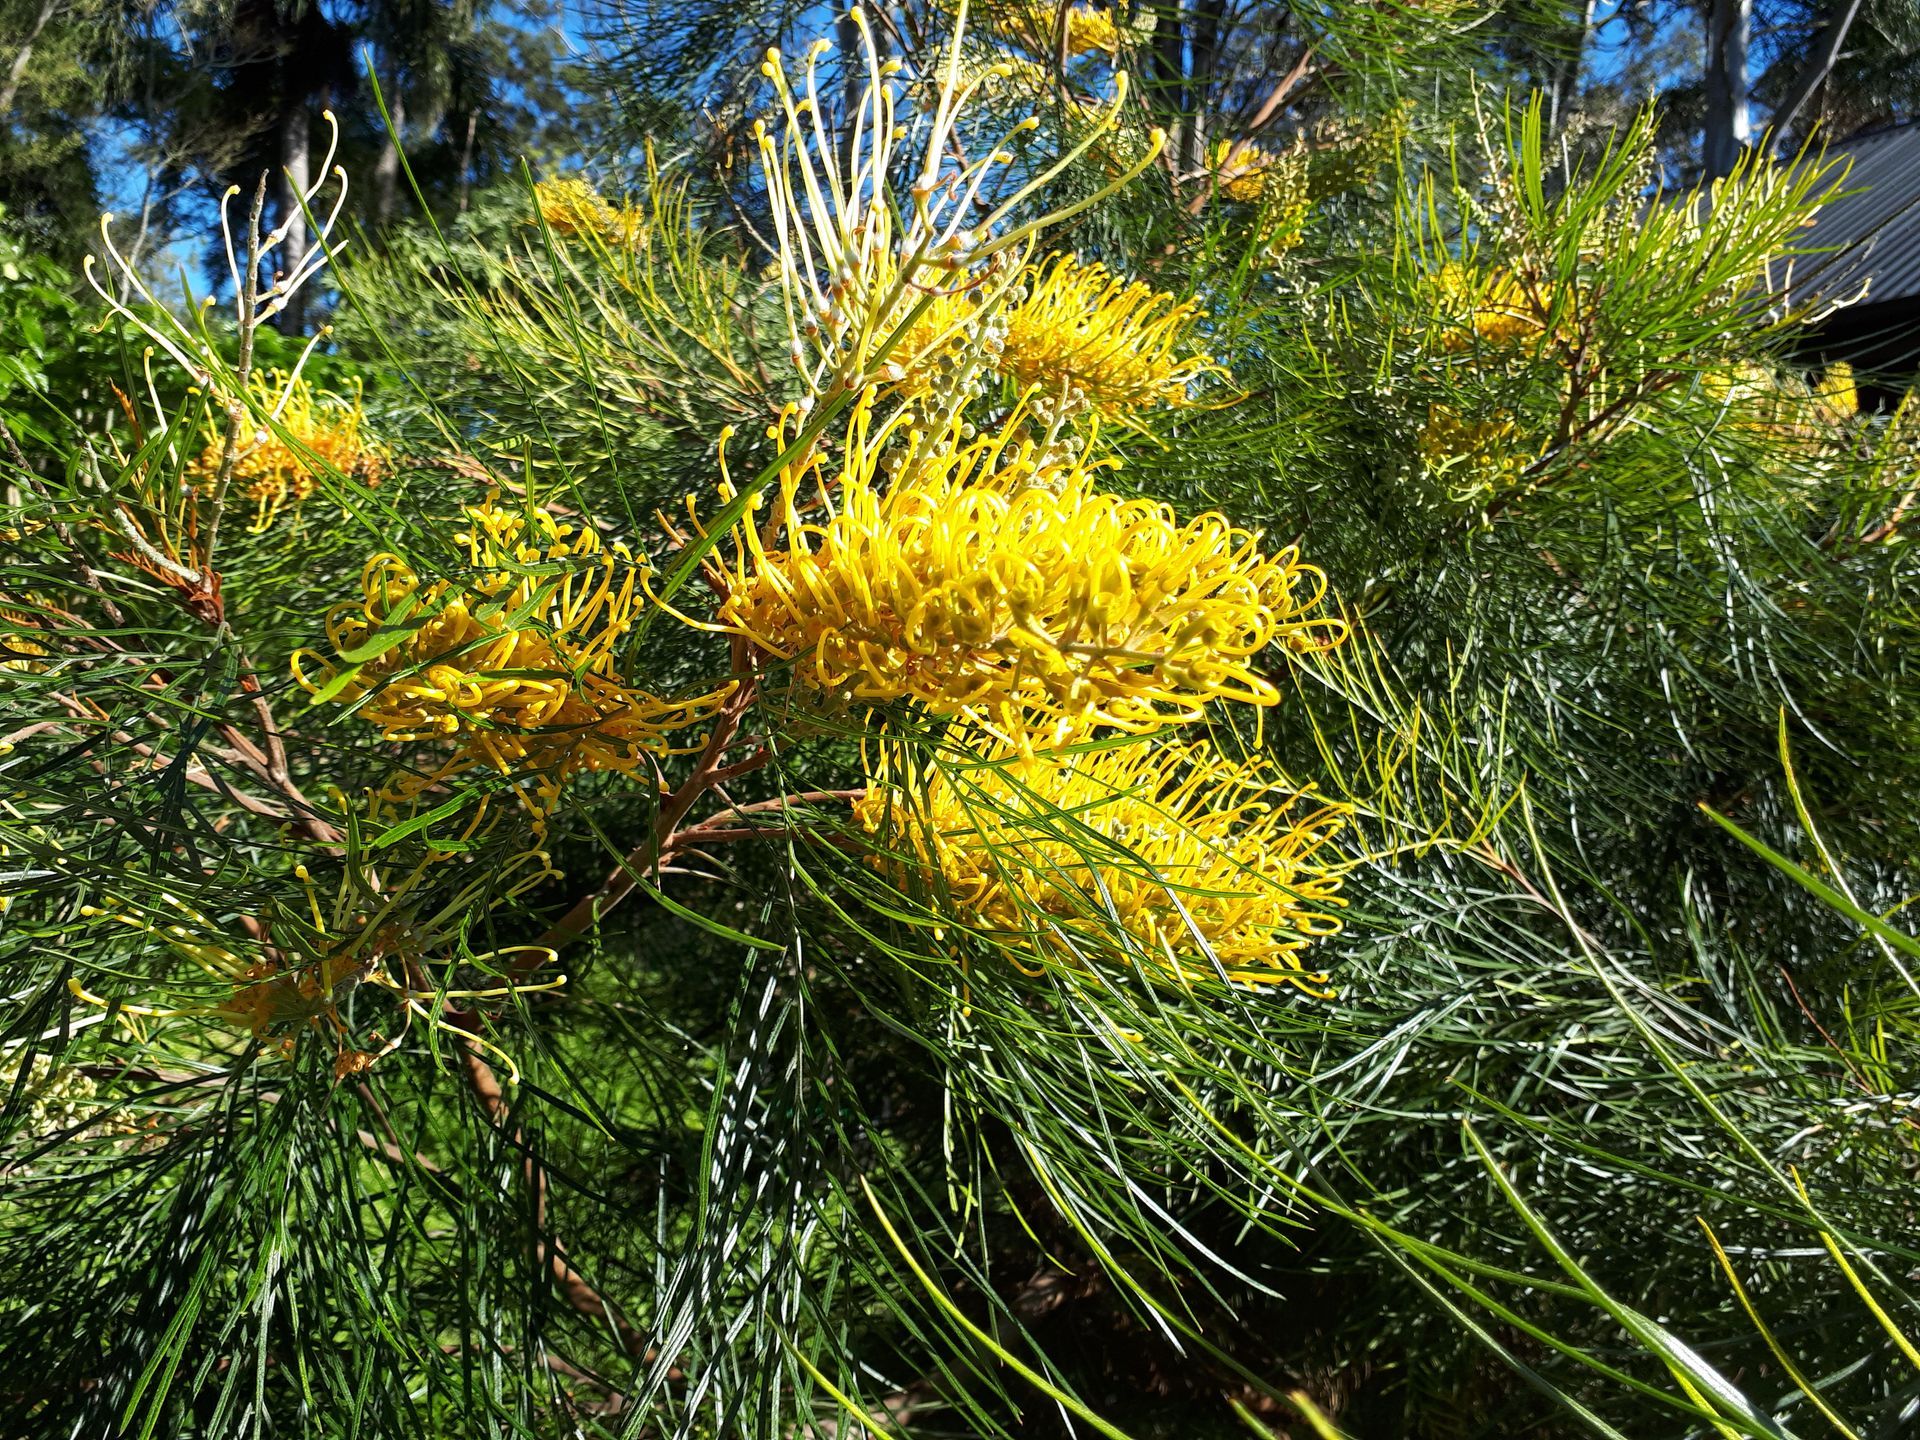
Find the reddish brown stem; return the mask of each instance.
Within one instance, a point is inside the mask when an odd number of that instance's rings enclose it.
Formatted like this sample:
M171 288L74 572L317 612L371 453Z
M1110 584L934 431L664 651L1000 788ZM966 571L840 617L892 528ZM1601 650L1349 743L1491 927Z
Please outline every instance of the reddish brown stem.
M731 774L720 762L738 735L743 718L754 701L757 685L748 668L745 643L736 638L734 645L735 672L746 676L719 710L714 727L689 776L661 801L648 839L622 859L595 890L579 900L531 946L521 951L506 972L510 982L521 982L556 953L588 933L604 915L624 900L664 854L677 827L700 797Z

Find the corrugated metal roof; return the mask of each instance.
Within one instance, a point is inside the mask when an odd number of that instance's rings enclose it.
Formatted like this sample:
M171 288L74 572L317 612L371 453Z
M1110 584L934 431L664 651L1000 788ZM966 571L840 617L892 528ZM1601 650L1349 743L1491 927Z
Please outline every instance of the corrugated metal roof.
M1839 300L1858 293L1863 280L1867 285L1863 306L1920 295L1920 123L1909 123L1860 136L1831 148L1828 159L1852 162L1843 184L1847 194L1823 208L1808 236L1808 243L1834 252L1798 260L1793 278L1794 298Z

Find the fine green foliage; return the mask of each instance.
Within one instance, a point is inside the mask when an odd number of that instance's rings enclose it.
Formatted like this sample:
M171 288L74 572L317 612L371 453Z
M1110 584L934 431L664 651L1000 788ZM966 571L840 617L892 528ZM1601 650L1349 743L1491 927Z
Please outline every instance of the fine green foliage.
M120 327L7 357L0 555L1 1396L20 1435L639 1436L1860 1436L1900 1434L1920 1393L1914 1212L1915 846L1910 508L1918 417L1859 413L1850 376L1796 369L1781 275L1843 176L1814 159L1750 163L1706 193L1662 190L1651 114L1587 155L1552 147L1538 105L1466 84L1454 11L1335 10L1310 39L1341 59L1285 139L1201 147L1154 87L1152 22L1063 62L1000 11L874 40L851 18L839 60L772 58L736 92L765 121L733 172L701 173L661 94L641 95L663 135L626 176L523 175L332 270L334 328L307 348L268 327L345 231L326 175L304 196L317 244L276 282L276 233L232 214L233 318L161 306L109 266L86 312L28 259L0 311ZM1446 109L1389 84L1400 28L1446 32L1401 69L1456 78ZM740 41L709 29L671 50L688 67Z

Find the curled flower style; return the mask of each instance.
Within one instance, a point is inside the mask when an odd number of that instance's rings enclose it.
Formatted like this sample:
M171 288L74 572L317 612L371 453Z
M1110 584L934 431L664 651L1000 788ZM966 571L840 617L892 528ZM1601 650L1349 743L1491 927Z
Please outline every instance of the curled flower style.
M1116 75L1113 95L1060 160L1031 167L997 196L993 188L1016 162L1014 139L1039 127L1036 117L1023 117L984 147L961 133L968 108L1004 71L967 65L960 26L931 77L936 85L917 126L903 124L900 62L879 59L862 8L848 12L860 49L845 62L867 77L844 118L845 136L830 135L819 94L818 62L833 46L821 39L808 50L801 73L792 75L779 51L770 49L762 68L781 112L779 129L758 121L754 134L768 196L793 362L810 396L857 391L880 379L900 382L912 357L899 341L962 276L1011 276L1039 231L1111 193L1149 165L1162 140L1157 131L1146 154L1105 188L1057 211L1024 218L1024 206L1119 121L1127 90L1125 74ZM902 165L901 144L911 132L922 142L918 162ZM913 173L905 194L897 193L894 176Z
M248 379L248 392L254 408L271 419L235 445L231 482L255 504L254 534L267 530L289 502L296 507L314 492L317 473L326 468L377 485L387 469L388 453L370 434L357 385L351 397L316 390L310 383L281 370L257 371ZM216 435L186 464L185 479L201 491L216 483L226 454L226 438Z
M1266 760L1228 761L1206 744L1140 743L1080 753L1021 755L1001 748L977 762L894 775L884 766L854 810L864 829L881 843L869 863L902 886L937 884L947 903L998 941L1023 943L1040 959L1073 966L1101 956L1152 966L1182 985L1214 978L1254 986L1289 984L1320 995L1328 977L1303 970L1298 953L1337 930L1343 868L1325 853L1351 810L1293 785Z
M1187 405L1194 380L1221 371L1207 355L1191 351L1191 336L1200 312L1192 301L1181 301L1140 281L1122 281L1100 264L1063 254L1049 265L1026 273L1027 297L1008 310L999 368L1025 388L1032 387L1050 397L1078 397L1101 417L1123 420L1155 404Z
M961 425L902 436L903 415L871 434L871 393L850 425L840 473L825 485L818 454L784 472L774 512L761 529L752 510L738 527L717 613L718 627L794 664L796 682L848 701L916 700L938 714L971 713L997 722L1008 734L1065 736L1103 725L1139 732L1198 717L1205 703L1226 698L1268 706L1280 698L1257 659L1272 644L1298 655L1328 649L1345 640L1346 622L1322 613L1326 578L1291 549L1265 554L1257 535L1212 512L1182 523L1167 505L1102 493L1094 486L1103 465L1037 446L1018 412L995 434L967 442Z
M535 202L540 217L553 233L565 236L594 237L611 246L629 248L645 245L647 235L645 219L637 207L630 205L616 207L606 201L590 183L577 177L539 180L535 185Z
M406 779L395 794L411 793L480 765L532 782L531 806L539 817L551 810L567 780L584 771L634 772L652 755L674 753L673 734L710 718L733 686L687 700L660 699L622 679L614 651L642 609L641 567L622 546L605 550L591 525L564 525L538 509L507 509L491 498L464 511L469 527L457 536L473 572L468 579L424 582L401 557L388 553L373 556L362 569L362 599L334 607L325 620L333 660L305 650L294 657L295 678L310 691L352 706L390 741L449 740L456 746L452 756L431 775ZM351 657L370 647L379 652L356 665Z

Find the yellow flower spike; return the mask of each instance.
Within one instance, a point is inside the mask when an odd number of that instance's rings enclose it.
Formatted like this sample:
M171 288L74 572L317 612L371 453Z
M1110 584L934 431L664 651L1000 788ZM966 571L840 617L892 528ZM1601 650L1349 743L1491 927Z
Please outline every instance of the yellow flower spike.
M1210 156L1219 193L1232 201L1251 204L1258 203L1272 195L1289 200L1297 193L1303 212L1307 198L1307 161L1304 152L1271 153L1254 144L1221 140L1213 145Z
M1812 397L1817 403L1823 417L1833 423L1841 423L1859 413L1859 398L1853 370L1849 363L1842 361L1831 366L1812 389Z
M1141 743L1076 754L1021 755L1001 747L972 763L898 775L882 765L854 814L881 846L868 863L899 884L920 884L936 874L951 905L996 940L1023 942L1038 960L1077 969L1094 956L1146 967L1183 986L1218 978L1249 986L1290 985L1324 997L1327 976L1304 970L1298 954L1315 941L1337 932L1343 867L1327 851L1351 810L1293 785L1266 760L1228 761L1206 744Z
M612 206L588 181L577 177L542 179L534 184L534 201L539 217L554 234L565 237L592 237L613 248L643 248L649 239L643 210L633 205Z
M1442 348L1452 353L1464 350L1476 342L1495 348L1517 348L1533 345L1545 338L1553 296L1552 286L1530 285L1508 270L1497 269L1482 273L1450 260L1433 273L1432 282L1439 295L1450 327L1441 339ZM1466 317L1466 325L1453 323L1462 312Z
M1070 58L1092 53L1116 54L1120 45L1121 35L1110 10L1076 4L1066 10L1066 52ZM1058 7L1044 0L1040 3L1018 6L1005 17L1004 28L1043 51L1051 51L1058 21Z
M254 407L273 421L260 424L236 449L231 482L256 505L252 533L266 531L290 502L296 508L314 492L318 471L327 467L371 485L379 484L388 466L388 453L369 433L359 393L343 396L317 390L308 382L281 370L254 371L246 387ZM204 490L215 484L225 452L225 438L216 434L185 467L184 478L191 487Z
M870 391L850 422L841 471L825 484L818 453L785 471L766 527L739 523L714 626L792 664L795 683L847 702L911 699L940 714L970 713L1015 735L1063 737L1103 725L1141 732L1196 718L1213 699L1276 704L1279 692L1262 671L1260 656L1272 644L1300 654L1333 648L1346 638L1346 622L1322 612L1326 579L1292 549L1268 556L1255 535L1212 512L1182 523L1167 505L1101 493L1095 482L1112 463L1058 458L1034 444L1018 411L995 432L966 441L962 422L905 435L902 412L873 432Z
M1063 254L1046 267L1029 270L1027 298L1008 309L999 369L1020 384L1050 397L1077 394L1101 417L1125 421L1140 410L1159 404L1188 405L1193 381L1206 374L1225 374L1207 355L1191 352L1190 339L1198 317L1198 307L1137 281L1122 281L1100 264Z
M43 673L47 668L43 658L51 655L49 648L31 635L51 640L37 610L22 608L0 603L0 672ZM37 597L31 594L25 597L29 605L37 605Z
M553 809L566 782L580 773L605 770L629 774L649 767L649 757L675 753L672 736L711 717L734 685L687 700L665 700L626 682L617 670L615 650L643 609L642 565L620 546L605 550L591 525L565 526L538 509L506 509L492 497L464 511L469 528L455 536L474 573L464 581L422 581L398 555L376 554L362 571L362 600L333 607L325 623L334 656L343 657L385 627L412 627L402 640L360 666L330 694L395 742L452 740L455 751L436 772L395 781L393 798L405 798L451 776L482 766L533 783L521 796L540 819ZM349 662L302 650L293 658L296 681L315 694L337 681Z
M1486 420L1467 420L1449 406L1430 405L1428 419L1416 437L1416 446L1429 473L1449 480L1451 497L1463 502L1475 499L1519 481L1542 450L1527 444L1523 427L1510 415L1503 413Z

